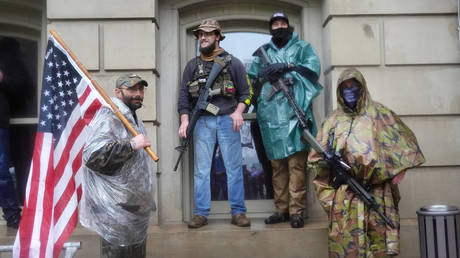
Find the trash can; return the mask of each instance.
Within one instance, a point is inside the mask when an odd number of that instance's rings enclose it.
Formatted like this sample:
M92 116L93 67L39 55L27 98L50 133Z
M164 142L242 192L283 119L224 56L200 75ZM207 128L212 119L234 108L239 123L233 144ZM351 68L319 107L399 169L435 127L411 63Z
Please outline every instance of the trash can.
M456 206L446 205L431 205L422 207L418 212L417 210L419 229L420 251L420 257L425 258L460 258L460 210Z

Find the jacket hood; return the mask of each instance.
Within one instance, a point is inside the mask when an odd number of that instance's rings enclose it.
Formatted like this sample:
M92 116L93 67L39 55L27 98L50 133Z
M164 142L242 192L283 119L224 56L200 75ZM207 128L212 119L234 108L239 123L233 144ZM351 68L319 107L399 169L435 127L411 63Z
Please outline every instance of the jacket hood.
M337 84L337 88L336 93L337 97L338 107L347 113L351 113L355 112L361 114L366 108L372 100L371 100L370 96L365 79L361 72L355 68L348 68L343 71L339 77ZM341 84L345 81L351 79L357 80L361 86L361 90L360 95L358 99L356 107L356 111L354 111L347 106L346 106L343 98L342 89L343 88Z

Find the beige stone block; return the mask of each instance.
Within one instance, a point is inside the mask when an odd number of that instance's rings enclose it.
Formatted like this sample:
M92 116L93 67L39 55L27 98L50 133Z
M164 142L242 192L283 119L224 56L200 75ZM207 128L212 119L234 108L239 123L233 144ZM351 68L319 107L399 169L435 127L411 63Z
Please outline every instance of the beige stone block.
M281 10L289 17L291 26L293 26L298 32L301 24L300 15L301 8L278 1L268 4L262 1L241 1L237 4L232 4L226 1L215 1L211 2L201 1L203 2L181 9L181 15L180 24L187 26L194 26L198 25L203 17L213 18L219 20L224 32L229 32L229 28L234 31L241 31L242 28L245 32L248 28L248 20L255 21L263 21L262 32L268 33L268 18L272 15L275 10ZM260 22L256 22L250 26L250 30L258 29ZM178 5L188 5L183 1L179 1ZM243 22L239 22L242 20L246 20ZM230 27L240 27L238 28L232 28Z
M70 49L88 70L99 70L99 27L98 23L92 22L61 22L53 22L48 25L48 30L53 29L57 32Z
M389 65L408 64L456 64L460 63L460 52L457 27L458 21L456 16L422 16L420 17L399 17L389 18L384 21L384 35L385 57L385 63Z
M402 117L402 119L415 134L422 151L426 159L424 166L459 166L460 164L460 116L422 116L418 117Z
M156 120L156 94L155 96L156 88L156 76L151 72L147 72L129 71L137 74L147 81L149 85L145 89L144 96L143 107L138 110L138 116L144 121L151 121ZM128 73L126 70L121 72L105 73L93 74L95 79L101 86L110 97L115 97L114 91L117 78L123 74Z
M154 154L158 157L159 157L158 149L157 144L157 126L155 126L153 122L149 120L143 120L143 122L146 128L147 132L147 136L151 143L151 148ZM158 203L158 188L156 184L158 182L153 182L155 183L154 188L154 194L155 202ZM155 173L155 178L156 176L157 171L158 173L157 163L158 162L154 162L154 164L155 164L153 173ZM155 215L155 220L158 221L156 217Z
M137 20L139 21L108 22L103 25L104 45L104 67L106 70L141 69L156 69L156 64L155 53L156 43L155 38L157 33L157 29L155 24L148 20Z
M80 248L75 254L75 258L85 258L90 257L95 258L100 257L101 249L101 237L97 233L78 224L74 231L66 242L80 242L81 244ZM65 257L65 253L64 248L61 252L60 257Z
M83 18L87 19L94 18L100 19L101 18L153 18L155 15L155 11L157 6L156 1L148 0L133 0L129 1L119 0L100 0L96 1L90 0L82 0L78 1L66 0L47 0L47 15L49 19L79 19Z
M417 218L416 211L422 207L427 205L444 204L454 205L460 207L459 191L460 187L460 167L456 166L457 167L426 167L416 168L409 170L400 185L400 191L402 198L399 206L400 210L400 214L402 218Z
M330 66L347 65L380 65L380 27L378 21L373 18L334 18L328 25L330 28L329 35L325 35L330 41L328 44L330 48Z
M32 33L39 33L42 28L41 26L42 20L42 11L44 8L42 3L36 3L32 4L28 2L22 1L10 1L0 0L0 23L2 35L6 35L10 33L15 34L20 33L19 29L20 30L24 30L27 28L29 31L25 34L29 35Z
M377 101L387 106L400 115L415 115L460 114L460 91L458 87L458 81L460 81L460 74L457 66L416 66L404 67L393 67L384 69L373 67L363 67L359 69L364 75L372 99ZM341 73L345 68L334 69L331 73L332 79L332 101L335 109L337 107L336 94L336 83Z
M325 19L330 15L340 15L347 14L351 15L356 14L405 14L436 13L457 13L457 0L440 0L436 1L428 0L407 0L403 1L397 0L387 0L383 1L373 0L325 0L323 4L323 18Z

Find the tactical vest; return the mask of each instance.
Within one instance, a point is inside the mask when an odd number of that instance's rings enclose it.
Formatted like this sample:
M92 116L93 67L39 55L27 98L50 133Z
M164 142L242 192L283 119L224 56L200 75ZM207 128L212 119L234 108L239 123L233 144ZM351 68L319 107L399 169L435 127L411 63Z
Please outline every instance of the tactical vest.
M220 73L213 84L211 88L211 92L210 96L222 96L234 98L236 91L233 81L231 80L230 67L229 65L231 61L232 57L229 53L224 59L225 66ZM200 89L204 87L210 71L206 71L204 64L201 58L197 57L196 60L197 64L197 68L194 74L192 82L187 83L189 92L193 98L198 98Z

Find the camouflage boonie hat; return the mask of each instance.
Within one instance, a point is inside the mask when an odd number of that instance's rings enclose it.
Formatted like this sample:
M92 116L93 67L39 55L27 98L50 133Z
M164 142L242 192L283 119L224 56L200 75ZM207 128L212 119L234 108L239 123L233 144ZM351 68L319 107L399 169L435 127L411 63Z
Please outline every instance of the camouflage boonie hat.
M201 24L194 30L193 31L194 35L198 38L198 33L200 30L205 32L209 32L216 31L219 33L220 37L220 41L224 39L225 37L222 32L221 26L220 26L219 22L213 19L206 19L201 22Z
M140 77L140 76L133 73L128 73L130 74L126 74L119 77L116 82L116 86L117 88L121 88L123 86L130 87L134 86L139 83L144 86L148 86L148 83Z

